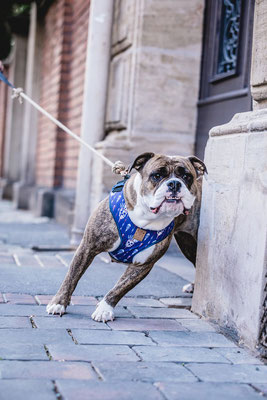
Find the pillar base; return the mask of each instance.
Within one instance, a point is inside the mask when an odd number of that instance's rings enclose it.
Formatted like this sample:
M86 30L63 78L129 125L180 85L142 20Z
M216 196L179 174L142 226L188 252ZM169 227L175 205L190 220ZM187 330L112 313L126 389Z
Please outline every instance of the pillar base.
M22 209L29 209L30 205L30 200L31 194L34 188L33 186L24 184L23 182L16 182L13 186L13 203L15 208Z
M4 178L1 178L0 181L0 198L10 200L12 200L13 194L13 188L14 182Z
M198 249L195 288L192 307L193 311L215 321L230 333L238 337L240 341L254 350L261 346L267 357L267 331L266 316L267 294L265 290L267 282L267 269L266 265L267 253L266 243L267 231L266 223L267 207L266 197L267 185L267 158L267 109L244 113L236 114L232 120L227 124L213 128L210 132L210 137L206 148L205 161L209 173L207 179L203 179L202 205L198 238Z

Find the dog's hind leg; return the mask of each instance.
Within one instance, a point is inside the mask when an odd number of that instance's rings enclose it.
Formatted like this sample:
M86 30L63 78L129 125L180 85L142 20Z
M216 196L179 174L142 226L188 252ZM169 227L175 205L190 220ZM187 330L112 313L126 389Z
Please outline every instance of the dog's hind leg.
M105 296L98 304L97 308L92 315L92 319L105 322L114 319L114 314L113 309L122 297L129 291L133 288L148 275L152 268L155 263L150 263L148 264L137 265L135 264L130 264L126 270L115 285Z
M181 231L177 231L174 235L176 241L180 249L187 259L192 262L195 267L196 265L197 243L197 242L193 236L186 232ZM184 293L193 293L194 291L194 283L191 283L184 285L183 289L182 289Z

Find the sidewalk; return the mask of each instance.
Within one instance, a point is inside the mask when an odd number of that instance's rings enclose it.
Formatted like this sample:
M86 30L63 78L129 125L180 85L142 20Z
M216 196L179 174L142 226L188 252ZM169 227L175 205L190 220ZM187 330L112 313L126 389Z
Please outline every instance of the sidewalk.
M62 318L45 314L45 305L56 292L64 277L74 252L68 251L69 241L66 229L45 218L34 218L29 212L13 210L10 202L0 202L0 400L56 400L82 400L91 398L95 400L214 400L263 399L267 394L267 365L219 333L218 329L190 312L191 297L182 293L182 288L194 275L193 269L185 259L171 251L159 261L147 278L123 298L115 310L115 321L104 324L93 321L90 317L98 301L114 284L124 270L125 266L108 262L108 256L104 254L97 257L79 283L66 314ZM46 251L33 251L32 246L41 248Z

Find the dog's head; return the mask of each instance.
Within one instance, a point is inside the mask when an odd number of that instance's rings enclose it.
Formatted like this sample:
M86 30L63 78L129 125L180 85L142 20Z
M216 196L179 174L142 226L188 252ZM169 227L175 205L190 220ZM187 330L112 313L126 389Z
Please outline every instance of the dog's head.
M133 163L129 168L129 173L134 167L140 175L139 193L145 206L149 212L155 215L165 217L175 217L183 213L187 214L189 210L192 206L196 197L197 191L197 180L199 176L207 172L205 164L201 160L194 156L187 157L177 156L168 156L151 153L144 153L137 157Z

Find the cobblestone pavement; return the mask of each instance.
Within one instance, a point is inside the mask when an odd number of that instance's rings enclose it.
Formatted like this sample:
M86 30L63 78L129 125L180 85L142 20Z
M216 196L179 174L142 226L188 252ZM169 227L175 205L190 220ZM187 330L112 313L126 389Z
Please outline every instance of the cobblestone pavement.
M192 268L177 254L170 253L161 260L148 277L124 298L115 310L116 320L105 324L94 322L90 316L97 302L114 283L125 267L109 263L106 255L99 256L78 285L67 314L62 317L46 315L45 306L62 281L73 253L68 250L69 244L67 230L44 218L34 218L29 212L13 211L10 203L3 201L0 205L0 400L28 399L47 400L53 399L76 400L91 398L95 400L152 400L261 399L267 396L267 366L244 349L220 334L217 328L190 312L191 297L182 295L181 288L193 274Z

